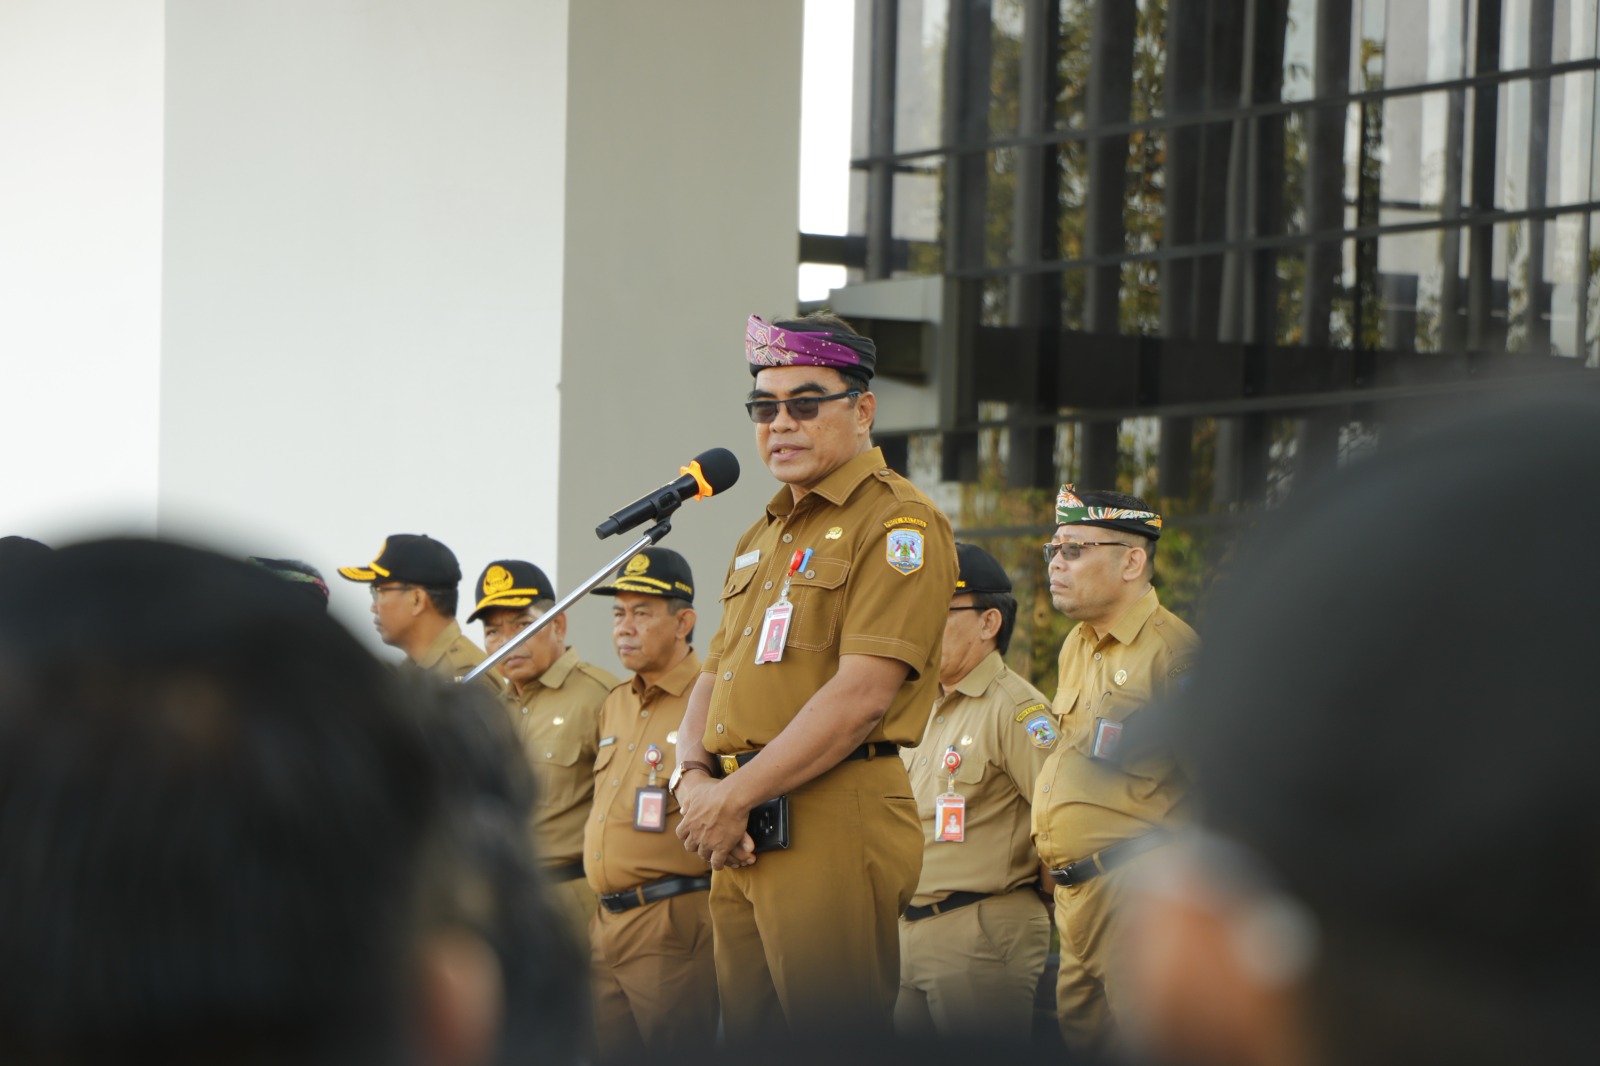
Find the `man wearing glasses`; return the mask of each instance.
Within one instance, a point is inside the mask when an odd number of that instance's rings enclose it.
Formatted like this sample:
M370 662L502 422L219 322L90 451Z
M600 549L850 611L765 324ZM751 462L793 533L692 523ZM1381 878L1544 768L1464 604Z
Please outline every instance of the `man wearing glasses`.
M1066 484L1056 498L1056 535L1044 548L1052 603L1079 623L1063 641L1054 707L1063 735L1040 774L1033 795L1032 833L1036 850L1055 883L1056 923L1062 935L1056 1005L1062 1036L1073 1047L1105 1047L1120 1003L1106 971L1115 954L1124 865L1163 841L1162 830L1185 795L1184 780L1171 756L1123 733L1136 725L1135 712L1184 680L1200 645L1194 630L1160 604L1153 586L1155 548L1163 521L1141 498L1112 492L1081 492Z
M755 383L747 404L762 459L782 487L739 542L722 591L722 615L679 730L679 771L673 785L683 813L677 835L714 868L710 901L725 1031L731 1043L750 1043L784 1032L888 1031L899 981L898 919L916 888L924 840L899 749L920 742L936 690L942 633L957 569L951 525L926 496L890 469L870 438L877 398L867 389L876 363L873 343L830 314L768 324L753 316L747 324L746 358ZM788 805L789 840L757 855L747 827L751 810L770 801Z
M461 572L456 556L446 545L426 535L399 534L388 536L376 558L365 567L342 567L338 572L348 580L370 585L374 625L381 641L406 653L411 669L429 672L451 680L459 679L484 659L484 653L463 634L455 618ZM485 680L497 693L501 682L484 673Z
M1059 737L1058 725L1045 696L1004 664L1018 611L1009 575L995 558L974 544L958 544L959 576L947 613L939 672L940 692L921 746L903 752L924 829L925 849L917 893L900 921L901 983L895 1016L897 1030L907 1036L991 1037L1020 1044L1031 1039L1034 998L1050 945L1050 921L1040 893L1039 866L1029 839L1030 804L1037 776Z

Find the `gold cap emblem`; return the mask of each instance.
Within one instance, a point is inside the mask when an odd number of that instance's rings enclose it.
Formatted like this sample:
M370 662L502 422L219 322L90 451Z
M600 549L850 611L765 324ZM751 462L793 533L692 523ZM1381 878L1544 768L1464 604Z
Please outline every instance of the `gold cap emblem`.
M628 575L637 575L645 573L649 567L649 559L642 554L633 557L628 563L625 568L624 573Z
M496 565L489 568L483 579L483 591L485 596L493 596L507 591L513 587L514 579L511 573L503 567Z

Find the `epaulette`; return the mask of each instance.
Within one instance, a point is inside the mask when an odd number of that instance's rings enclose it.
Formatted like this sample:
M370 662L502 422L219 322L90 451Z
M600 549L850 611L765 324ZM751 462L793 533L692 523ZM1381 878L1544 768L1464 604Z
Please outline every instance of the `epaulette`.
M576 670L584 674L601 685L603 689L608 692L618 684L618 679L606 671L586 661L580 660L576 665Z

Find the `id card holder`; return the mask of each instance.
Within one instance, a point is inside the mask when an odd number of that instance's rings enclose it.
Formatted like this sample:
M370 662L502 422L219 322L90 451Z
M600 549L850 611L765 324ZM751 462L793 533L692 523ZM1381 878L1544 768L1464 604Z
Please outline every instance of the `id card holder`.
M633 826L636 831L659 833L664 832L666 827L667 805L667 789L656 786L641 786L636 789L635 808Z
M965 814L965 798L957 794L946 793L936 797L935 808L936 842L946 842L959 843L964 842Z
M766 610L763 620L760 637L754 662L758 664L781 661L787 638L787 633L793 608L787 599L781 599Z
M1096 719L1091 754L1092 758L1104 761L1116 761L1121 743L1124 726L1122 722L1102 717Z

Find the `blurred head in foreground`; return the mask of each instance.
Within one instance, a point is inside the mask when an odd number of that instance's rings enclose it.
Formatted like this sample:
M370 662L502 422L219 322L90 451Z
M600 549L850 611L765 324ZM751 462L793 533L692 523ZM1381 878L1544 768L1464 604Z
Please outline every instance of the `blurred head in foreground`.
M0 1060L9 1063L481 1063L503 1055L501 1005L514 980L526 982L524 961L502 953L539 950L536 884L522 877L532 861L507 844L499 824L520 825L525 788L495 764L487 717L468 694L402 689L389 671L282 579L250 565L165 543L109 541L66 548L27 573L6 575L0 594ZM541 1051L566 1046L558 1034Z
M1238 578L1217 599L1201 674L1175 711L1193 753L1201 832L1156 853L1126 962L1137 990L1133 1028L1167 1061L1231 1064L1589 1062L1600 1031L1600 725L1592 663L1600 646L1600 562L1586 544L1600 522L1600 405L1582 389L1579 396L1512 399L1465 422L1388 450L1263 523Z

